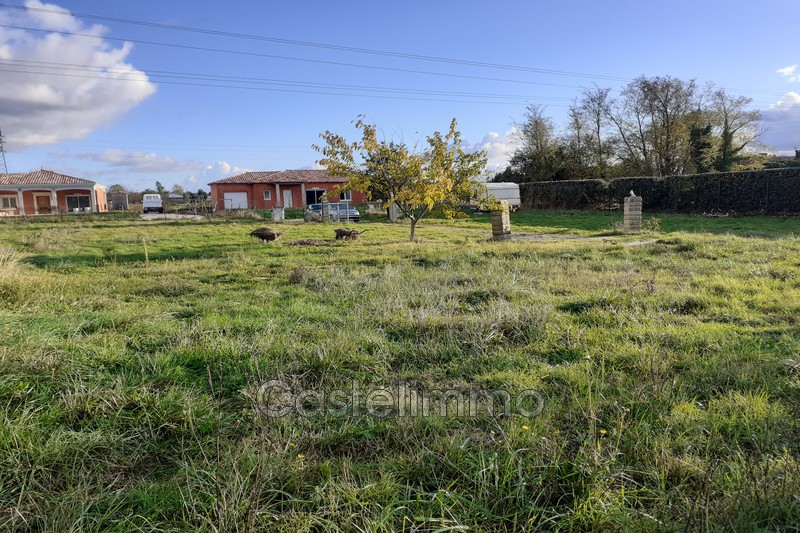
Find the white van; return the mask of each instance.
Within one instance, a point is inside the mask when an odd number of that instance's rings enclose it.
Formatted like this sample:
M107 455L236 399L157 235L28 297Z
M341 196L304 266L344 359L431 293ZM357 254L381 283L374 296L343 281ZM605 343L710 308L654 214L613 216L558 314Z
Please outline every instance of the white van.
M158 194L143 194L143 213L153 212L162 213L164 212L163 204L161 196Z

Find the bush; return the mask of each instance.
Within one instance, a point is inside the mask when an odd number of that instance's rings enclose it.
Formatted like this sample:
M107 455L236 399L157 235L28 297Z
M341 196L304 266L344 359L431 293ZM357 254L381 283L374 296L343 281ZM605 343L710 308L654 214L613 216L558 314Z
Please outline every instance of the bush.
M305 282L308 276L307 270L301 265L294 268L290 274L288 279L289 283L294 284L301 284Z

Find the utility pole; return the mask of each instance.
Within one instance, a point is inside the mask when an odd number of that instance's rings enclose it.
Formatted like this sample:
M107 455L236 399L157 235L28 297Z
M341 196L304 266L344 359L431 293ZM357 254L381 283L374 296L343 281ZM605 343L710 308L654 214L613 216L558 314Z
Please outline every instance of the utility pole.
M7 174L8 172L5 154L2 132L0 129L0 160L2 163L2 171Z

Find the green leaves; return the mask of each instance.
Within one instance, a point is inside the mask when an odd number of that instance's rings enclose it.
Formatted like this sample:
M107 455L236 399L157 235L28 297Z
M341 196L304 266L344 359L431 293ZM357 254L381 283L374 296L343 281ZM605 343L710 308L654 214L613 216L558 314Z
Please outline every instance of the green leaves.
M324 166L330 175L343 177L348 180L342 189L354 189L364 191L369 199L382 200L384 207L394 204L411 222L411 240L415 240L415 224L434 209L441 209L445 216L454 217L469 199L477 196L480 186L477 180L486 165L486 154L482 152L466 153L462 146L461 135L457 128L457 121L453 119L446 134L435 132L426 139L427 147L419 152L411 150L404 144L378 139L376 125L370 124L359 118L354 125L361 134L361 141L350 143L342 136L327 131L319 135L325 142L325 146L313 146L324 157L318 162Z

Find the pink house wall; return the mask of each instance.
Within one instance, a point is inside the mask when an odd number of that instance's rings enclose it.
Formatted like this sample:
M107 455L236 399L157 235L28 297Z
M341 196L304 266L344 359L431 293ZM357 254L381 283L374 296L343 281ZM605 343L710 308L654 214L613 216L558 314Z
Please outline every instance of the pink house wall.
M275 184L211 184L211 199L217 210L224 210L224 192L246 192L248 196L248 207L252 209L270 209L282 203L284 191L292 190L292 203L294 208L305 207L301 184L280 184L280 198L279 200ZM325 182L321 183L306 184L306 190L319 189L330 191L338 187L340 183ZM357 204L365 202L365 194L360 191L352 191L352 201ZM271 190L271 197L268 201L264 199L264 190ZM329 201L339 201L339 195L329 195Z
M49 189L27 189L22 191L23 208L26 215L32 215L37 214L35 199L37 195L46 195L52 199L52 191ZM63 213L67 213L67 196L79 195L88 197L92 194L92 190L88 189L61 189L56 191L56 200L58 212ZM96 189L96 207L98 212L103 212L107 210L105 191L102 189ZM7 216L20 214L19 205L17 210L3 210L2 212ZM18 197L16 191L0 191L0 195ZM40 214L51 214L49 213L37 213Z

